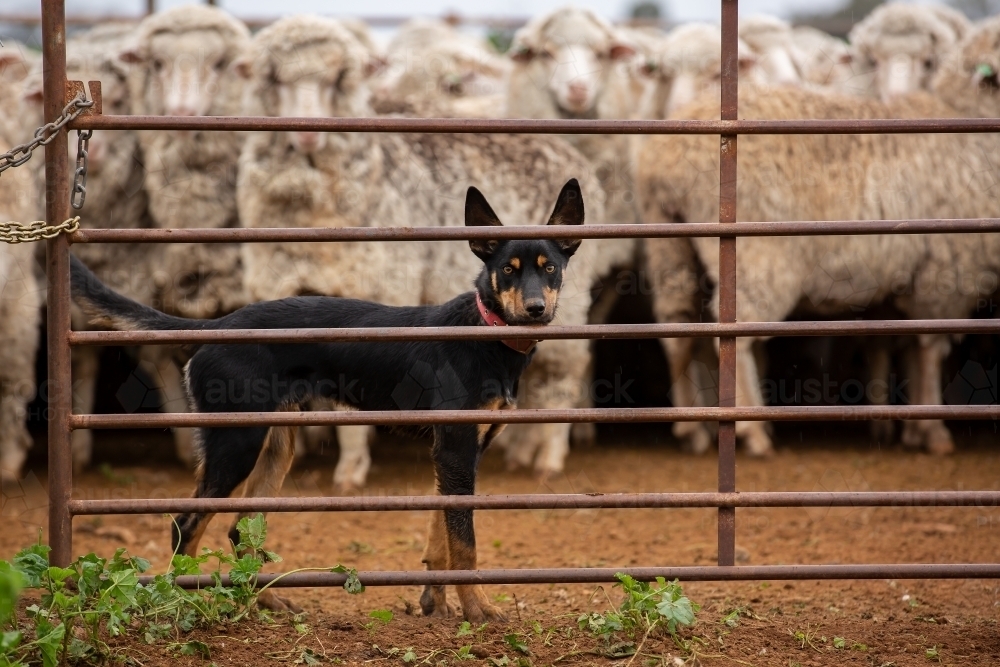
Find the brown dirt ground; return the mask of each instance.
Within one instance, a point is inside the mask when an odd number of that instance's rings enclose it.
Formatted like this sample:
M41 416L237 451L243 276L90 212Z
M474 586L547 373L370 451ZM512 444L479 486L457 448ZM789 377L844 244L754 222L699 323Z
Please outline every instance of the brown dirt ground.
M995 581L875 581L688 583L684 590L704 607L689 637L696 635L698 660L704 665L804 666L859 665L878 667L941 664L968 666L1000 664L1000 589ZM504 633L523 632L534 665L627 663L594 654L602 645L576 629L576 618L584 612L607 610L608 598L593 585L489 586L512 620L508 627L489 627L480 635L456 637L459 620L438 621L407 614L418 603L419 587L370 589L355 597L339 589L290 590L287 594L307 610L308 633L300 635L287 620L192 633L211 647L211 663L255 667L299 660L303 649L349 664L402 665L402 649L413 648L421 665L457 664L456 650L471 642L476 665L505 654L516 664L517 654L503 642ZM1000 536L1000 508L868 508L738 510L738 546L741 562L753 564L903 562L995 562ZM715 513L711 510L480 511L476 516L481 568L713 564L716 558ZM770 460L737 459L740 490L837 490L998 489L1000 481L994 426L989 423L959 438L959 453L944 460L902 450L870 448L863 430L780 429L778 455ZM602 431L603 446L574 451L565 474L543 485L525 473L506 473L499 453L487 455L480 476L480 493L664 491L709 491L716 485L716 457L682 455L658 430ZM419 569L427 514L423 512L271 515L268 546L284 556L286 568L347 564L360 570ZM166 517L77 518L73 551L109 555L122 543L163 571L170 555ZM190 494L191 473L164 462L153 465L117 465L85 473L76 480L74 495L81 498L170 497ZM417 494L430 492L433 477L425 443L382 439L376 449L368 494ZM4 489L0 559L34 540L45 522L44 467L38 462L18 490ZM302 461L285 482L284 496L330 493L333 459L329 453ZM137 433L99 434L99 444L125 453L169 446L169 438ZM132 644L121 647L143 665L208 664L164 647ZM679 651L668 639L648 640L633 665L672 664ZM205 537L206 546L225 546L229 517L217 517ZM396 616L388 626L365 629L373 609L392 609ZM737 606L747 610L733 629L720 620ZM845 648L834 648L834 636L846 639Z

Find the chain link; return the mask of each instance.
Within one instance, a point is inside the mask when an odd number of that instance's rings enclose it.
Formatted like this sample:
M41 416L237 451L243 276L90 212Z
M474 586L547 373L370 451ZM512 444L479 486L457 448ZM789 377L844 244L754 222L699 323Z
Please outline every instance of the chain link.
M56 225L49 225L44 221L35 221L27 223L21 223L12 221L0 223L0 242L11 244L30 242L53 238L63 233L72 233L78 231L80 224L80 217L76 216Z
M76 165L71 193L70 202L73 209L79 210L83 208L86 196L86 189L88 162L88 153L89 141L93 133L93 130L78 130L78 145L77 150Z
M77 118L84 110L93 106L95 102L78 97L65 106L64 110L56 120L40 127L35 131L33 139L26 143L14 147L6 153L0 154L0 173L12 167L23 165L31 159L33 151L39 147L48 145L59 132L70 122Z

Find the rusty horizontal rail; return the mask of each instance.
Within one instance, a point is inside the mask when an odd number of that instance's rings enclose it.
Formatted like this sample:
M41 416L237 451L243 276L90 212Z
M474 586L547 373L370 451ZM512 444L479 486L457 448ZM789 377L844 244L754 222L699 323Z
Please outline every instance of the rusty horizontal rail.
M738 225L722 226L717 223L590 224L571 228L543 225L513 225L501 228L463 227L352 227L330 228L224 228L187 229L81 229L69 236L71 243L194 243L364 241L428 241L486 239L508 240L523 239L689 238L694 237L756 237L836 235L981 233L1000 231L1000 218L979 218L975 219L929 219L841 221L742 222Z
M964 420L1000 419L1000 405L896 405L886 406L870 405L838 406L809 406L641 408L531 409L502 411L478 410L414 410L380 411L245 412L133 414L90 414L72 415L69 420L71 429L116 429L184 427L225 427L335 425L431 425L447 423L479 424L484 423L632 423L688 421L800 421L916 420L925 419Z
M468 16L450 13L440 17L444 21L457 25L475 26L514 29L526 24L530 17L518 16ZM66 26L90 26L112 22L137 23L145 17L137 14L112 14L98 15L74 14L65 18ZM408 15L378 15L358 18L370 27L388 28L397 27L415 18ZM38 14L22 13L0 14L0 24L9 24L27 26L38 26L42 17ZM263 28L277 21L281 16L237 16L236 18L252 29ZM621 22L627 25L659 25L663 27L670 26L669 22L653 19L633 20ZM328 14L336 18L342 15Z
M872 579L927 579L1000 578L1000 564L984 563L963 564L765 565L755 566L693 566L659 567L513 569L412 571L364 571L356 574L364 586L495 584L558 584L615 582L617 573L626 573L639 580L650 581L658 577L686 582L703 581ZM343 586L347 575L330 572L298 572L289 574L261 574L257 580L259 585L270 584L274 587L316 587ZM177 585L187 588L207 587L216 584L210 575L185 575L176 578ZM142 576L139 581L145 585L152 581L152 576ZM222 585L230 585L228 575L222 575Z
M621 134L652 135L656 134L713 135L836 134L957 133L981 133L1000 132L1000 119L992 118L762 120L641 120L529 119L407 118L397 117L325 118L247 116L208 116L92 115L80 117L68 124L69 129L116 130L137 130L290 131L405 133Z
M734 336L741 337L951 334L1000 334L1000 319L961 319L957 320L889 320L803 321L751 323L692 323L528 326L509 326L501 329L475 326L449 327L397 327L375 328L185 330L165 331L73 331L68 335L71 346L97 346L155 344L256 343L324 343L350 341L373 342L526 339L533 340L592 339L636 339Z
M77 499L70 501L69 508L72 515L153 514L201 512L221 513L248 512L414 511L447 509L512 510L643 509L648 508L708 508L873 507L965 507L994 508L1000 505L1000 491L982 491L852 492L742 492L539 494L502 495L299 497L110 499L106 500Z

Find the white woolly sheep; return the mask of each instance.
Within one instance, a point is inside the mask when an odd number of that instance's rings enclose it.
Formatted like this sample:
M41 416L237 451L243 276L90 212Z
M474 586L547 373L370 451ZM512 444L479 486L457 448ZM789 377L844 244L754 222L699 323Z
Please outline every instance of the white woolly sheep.
M779 85L800 85L803 79L802 74L794 58L794 38L791 25L785 21L776 17L764 15L754 15L740 18L738 31L739 37L756 55L755 75L759 75L761 82Z
M916 135L746 137L740 141L741 178L738 211L740 220L882 219L989 216L994 205L992 191L980 174L991 173L988 156L996 151L996 140L986 135ZM781 321L797 307L824 315L860 312L888 300L912 318L963 318L975 308L977 299L994 290L1000 255L996 234L932 236L749 238L738 240L738 321ZM937 94L952 107L932 96L917 94L895 99L891 104L799 89L777 89L765 95L750 91L740 99L741 118L837 118L944 117L961 113L997 117L1000 113L995 79L983 80L984 68L999 66L1000 20L976 27L934 82ZM718 215L718 145L707 137L674 137L666 142L657 137L645 142L639 161L640 196L646 221L713 221ZM940 367L948 348L948 337L920 336L918 378L912 403L941 404ZM761 397L749 339L738 340L738 404L760 405ZM903 439L943 454L954 448L950 435L941 421L912 422ZM752 453L763 454L771 450L770 440L761 423L739 423L736 430ZM718 280L718 239L696 239L694 245L711 278ZM950 289L948 276L954 274L992 277L993 283ZM684 114L691 118L718 118L718 99L705 100Z
M503 117L504 91L509 61L490 51L484 43L460 32L442 21L415 19L403 25L387 49L387 66L371 83L373 109L379 113L398 113L426 117Z
M249 29L230 15L213 7L193 5L171 9L148 17L139 24L131 45L120 53L121 60L135 64L129 79L134 114L194 116L205 115L235 115L241 107L242 79L231 71L231 64L244 54L249 42ZM142 132L139 139L146 171L145 188L148 194L151 219L156 228L238 227L235 198L236 164L243 139L239 132ZM170 244L165 247L156 286L167 311L190 317L209 317L229 312L247 303L242 285L239 247L235 244Z
M462 207L466 188L475 183L495 204L499 216L510 224L536 224L546 219L552 197L569 175L581 175L590 220L603 219L599 185L589 177L587 161L561 139L504 135L414 135L334 133L303 137L301 133L268 132L251 135L241 156L238 189L241 221L247 226L430 226L463 224ZM468 289L477 261L463 242L430 244L374 243L307 244L303 243L246 244L243 248L248 292L253 299L270 299L302 294L323 294L371 299L389 304L404 305L439 302ZM255 35L252 61L241 68L250 78L244 113L294 117L309 109L327 116L362 116L368 114L362 54L354 38L335 21L316 17L300 16L283 19ZM553 347L548 340L539 345L534 362L522 382L523 404L538 407L572 407L582 378L580 364L586 360L587 344L578 340L575 348ZM590 268L597 254L595 244L583 244L561 297L558 321L584 321L590 304ZM342 453L334 479L340 486L361 486L367 471L366 428L337 429ZM537 466L561 466L569 427L557 424L527 431L557 460L540 457Z
M35 259L35 247L31 244L10 245L0 241L0 347L3 351L0 363L0 484L17 482L32 441L27 429L27 406L35 394L35 360L39 339L42 293L40 270ZM0 178L0 222L14 221L25 223L39 218L37 181L30 167L26 165L5 172ZM17 105L22 81L30 64L16 44L10 43L10 52L0 55L4 104ZM0 122L0 153L27 140L21 123ZM10 119L20 114L6 114Z
M508 53L513 63L507 86L506 115L511 118L554 119L565 118L629 119L638 116L644 85L636 82L634 76L637 49L623 33L589 10L566 7L537 17L516 32ZM589 159L595 174L602 185L607 218L598 222L613 223L632 223L638 221L630 139L623 135L569 135L563 137ZM638 244L630 240L609 240L602 243L605 271L598 267L597 276L607 277L613 268L632 266ZM593 440L595 430L587 424L573 428L574 440ZM610 309L613 292L604 289L595 316ZM509 448L513 462L531 457L528 451L520 454ZM513 439L516 429L503 435Z
M89 142L87 196L81 214L81 226L104 228L150 228L147 194L143 187L145 175L136 132L102 130L94 133ZM134 26L127 24L103 24L67 41L67 76L72 80L102 82L103 113L111 115L132 113L132 104L128 84L129 67L117 57L134 32ZM156 244L82 244L74 247L74 252L107 283L123 294L149 305L159 304L160 295L155 283L164 279L157 272L162 263L164 246ZM169 411L186 411L187 405L180 371L169 349L162 346L141 347L140 354L162 394L163 408ZM74 410L84 414L93 411L100 348L81 347L73 349ZM92 431L83 429L72 432L73 466L78 470L90 463L92 452ZM26 82L24 95L37 116L41 113L42 85L40 66ZM192 429L175 429L176 452L183 463L193 464ZM74 327L85 330L89 325L82 313L74 308L73 317ZM42 177L40 164L37 177Z
M868 96L872 94L874 73L863 58L857 58L848 43L811 26L795 26L792 31L792 55L804 83L849 94Z
M535 18L515 34L509 53L514 63L507 90L507 116L513 118L554 119L567 118L627 119L636 115L636 102L629 80L629 64L637 50L612 26L589 10L564 8ZM626 136L573 135L565 138L591 161L603 186L606 197L605 206L609 219L600 222L630 223L637 220L628 144ZM635 244L608 243L609 251L619 255L617 263L629 263Z
M917 5L892 2L878 7L868 16L852 28L848 38L853 48L875 72L876 94L884 100L916 90L927 90L934 75L948 51L960 41L968 30L969 22L959 13L946 7Z

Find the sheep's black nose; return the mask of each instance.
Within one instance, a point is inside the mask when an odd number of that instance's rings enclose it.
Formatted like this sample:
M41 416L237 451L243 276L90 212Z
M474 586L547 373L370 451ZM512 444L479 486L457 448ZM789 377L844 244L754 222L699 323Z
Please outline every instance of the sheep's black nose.
M545 303L543 299L532 299L525 302L525 308L529 315L534 318L538 318L544 315L545 311Z

